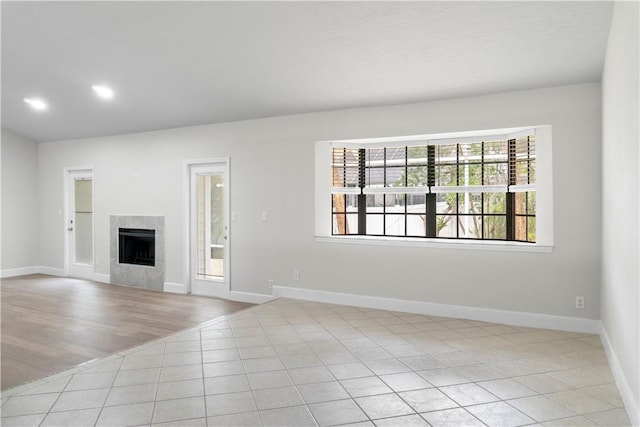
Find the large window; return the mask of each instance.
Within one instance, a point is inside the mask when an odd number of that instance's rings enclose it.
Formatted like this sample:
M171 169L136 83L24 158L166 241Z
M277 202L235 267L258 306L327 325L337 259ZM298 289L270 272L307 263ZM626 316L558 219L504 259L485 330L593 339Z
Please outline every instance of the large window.
M395 141L391 144L370 146L353 144L331 147L331 177L332 235L348 235L515 241L536 243L536 165L535 132L531 131L508 138L464 138L436 140L402 145Z

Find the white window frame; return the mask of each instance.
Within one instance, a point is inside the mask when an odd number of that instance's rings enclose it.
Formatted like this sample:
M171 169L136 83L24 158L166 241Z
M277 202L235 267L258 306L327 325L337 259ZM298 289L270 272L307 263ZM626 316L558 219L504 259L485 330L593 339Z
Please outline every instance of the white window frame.
M512 128L395 137L324 141L318 141L315 145L315 241L323 243L340 243L353 244L426 247L481 250L494 250L550 253L554 249L553 195L552 129L550 125L540 125ZM536 136L536 243L484 240L394 237L379 237L355 235L345 236L332 235L332 208L331 204L332 182L331 156L333 148L341 147L350 148L361 148L407 146L448 143L477 142L481 139L505 140L525 135L533 130Z

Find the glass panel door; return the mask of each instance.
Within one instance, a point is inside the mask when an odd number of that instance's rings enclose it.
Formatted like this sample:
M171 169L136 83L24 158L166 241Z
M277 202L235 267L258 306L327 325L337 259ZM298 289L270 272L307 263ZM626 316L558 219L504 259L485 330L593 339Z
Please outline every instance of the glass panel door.
M65 191L66 207L65 211L67 236L66 241L67 248L65 260L65 265L68 276L93 279L94 271L94 223L93 188L94 182L92 169L76 168L66 168Z
M230 290L229 277L229 238L228 215L229 202L228 185L228 164L225 160L219 163L201 164L189 164L190 184L190 273L190 289L192 293L202 295L227 298Z

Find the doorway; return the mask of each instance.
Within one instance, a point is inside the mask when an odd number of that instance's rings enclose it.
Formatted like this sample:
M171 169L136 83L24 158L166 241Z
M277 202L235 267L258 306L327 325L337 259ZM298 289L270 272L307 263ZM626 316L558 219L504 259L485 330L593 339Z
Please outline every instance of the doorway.
M228 298L230 289L229 270L230 261L229 256L229 226L228 222L229 200L229 183L228 160L223 160L190 165L189 194L190 218L189 222L190 260L189 264L190 288L193 294L217 297Z
M94 269L94 205L93 170L89 168L75 169L66 169L67 213L66 217L67 245L67 255L66 270L68 276L93 279Z

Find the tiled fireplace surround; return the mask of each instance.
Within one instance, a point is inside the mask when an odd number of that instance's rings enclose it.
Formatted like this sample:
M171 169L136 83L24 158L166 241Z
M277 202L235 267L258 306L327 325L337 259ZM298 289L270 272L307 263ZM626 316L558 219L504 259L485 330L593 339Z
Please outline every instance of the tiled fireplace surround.
M160 216L126 216L110 215L110 282L115 284L148 289L159 290L164 290L165 260L165 247L164 243L165 237L164 217ZM118 234L119 228L126 228L149 229L155 230L155 266L148 266L124 264L120 264L118 258Z

